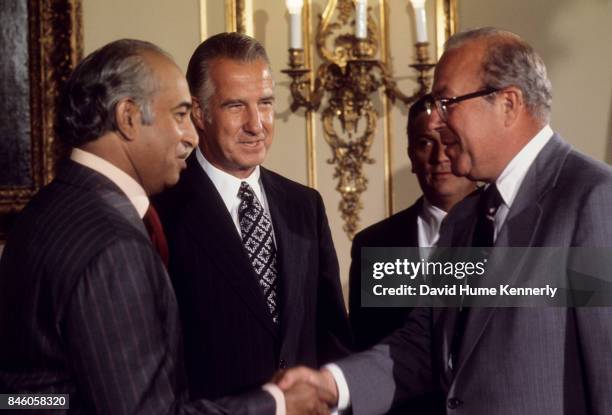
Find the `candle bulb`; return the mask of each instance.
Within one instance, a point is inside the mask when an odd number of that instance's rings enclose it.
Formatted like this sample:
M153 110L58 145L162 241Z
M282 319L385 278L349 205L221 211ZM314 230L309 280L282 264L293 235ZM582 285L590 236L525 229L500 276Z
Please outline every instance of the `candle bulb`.
M410 0L414 9L415 17L416 39L419 43L427 42L427 32L426 19L425 4L425 0Z
M356 0L356 37L359 39L367 39L367 0Z
M302 22L301 15L303 4L303 0L286 0L286 6L288 10L290 17L290 49L303 49L302 32Z

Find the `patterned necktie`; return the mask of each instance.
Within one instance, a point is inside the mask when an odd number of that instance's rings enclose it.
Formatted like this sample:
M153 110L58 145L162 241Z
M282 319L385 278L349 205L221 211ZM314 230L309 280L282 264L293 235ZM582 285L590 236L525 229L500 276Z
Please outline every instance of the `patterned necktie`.
M158 215L154 207L150 204L148 209L143 218L144 223L154 248L159 255L166 267L168 267L169 251L167 241Z
M278 286L277 282L278 278L276 248L272 234L272 221L258 200L249 184L243 181L238 192L238 196L241 200L238 211L239 222L243 243L255 272L258 277L258 281L263 293L273 321L278 324L279 320L279 313L277 300Z
M495 238L495 216L503 200L494 182L484 191L480 197L478 208L478 216L472 239L472 247L478 247L489 248L494 246ZM469 311L469 307L461 307L456 320L450 351L449 367L454 371L456 364L456 360L460 353L462 338L465 331ZM490 254L490 250L484 250L483 255L487 256Z

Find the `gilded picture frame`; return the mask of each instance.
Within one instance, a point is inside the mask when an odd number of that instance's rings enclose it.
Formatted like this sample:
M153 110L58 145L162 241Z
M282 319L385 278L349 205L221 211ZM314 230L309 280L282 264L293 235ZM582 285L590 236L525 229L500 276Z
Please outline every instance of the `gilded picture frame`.
M4 56L8 53L13 57L0 67L0 76L6 80L2 84L0 94L5 98L0 143L0 245L5 239L15 216L38 190L52 179L55 160L61 151L55 143L54 128L56 112L56 103L61 86L82 56L81 0L19 0L3 8L1 17L5 24L12 27L3 34L0 45Z

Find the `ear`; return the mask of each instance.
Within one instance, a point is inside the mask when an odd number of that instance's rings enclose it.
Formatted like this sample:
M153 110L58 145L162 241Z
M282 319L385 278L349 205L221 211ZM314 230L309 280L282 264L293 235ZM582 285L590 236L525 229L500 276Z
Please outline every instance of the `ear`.
M191 114L193 122L195 126L198 130L205 130L205 125L206 125L205 121L206 117L203 106L201 105L200 100L196 97L192 96L192 110Z
M116 124L121 136L126 140L131 141L135 139L138 130L141 124L141 117L142 115L139 107L131 98L125 98L118 102L115 108L115 116Z
M504 116L504 126L511 126L516 121L520 114L524 109L523 93L518 87L510 86L499 92L502 102L502 109Z

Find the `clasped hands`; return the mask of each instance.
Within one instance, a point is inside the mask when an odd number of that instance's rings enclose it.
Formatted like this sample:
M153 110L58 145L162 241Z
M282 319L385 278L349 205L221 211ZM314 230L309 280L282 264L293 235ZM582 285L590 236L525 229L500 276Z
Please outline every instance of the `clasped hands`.
M325 369L319 371L300 366L291 369L280 371L275 375L272 381L284 392L285 396L287 415L300 414L314 414L318 415L330 413L330 408L336 407L338 400L338 393L336 384L333 377L329 371Z

